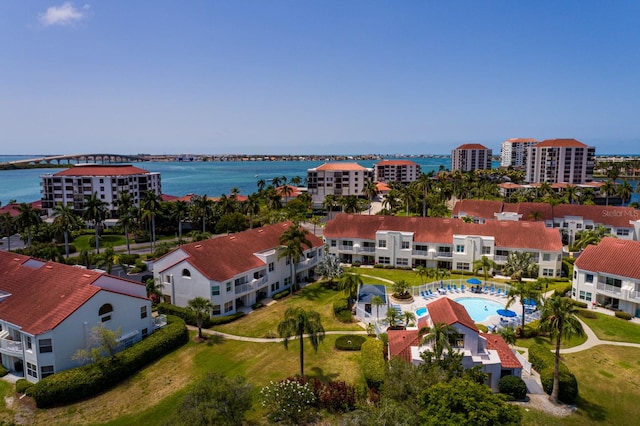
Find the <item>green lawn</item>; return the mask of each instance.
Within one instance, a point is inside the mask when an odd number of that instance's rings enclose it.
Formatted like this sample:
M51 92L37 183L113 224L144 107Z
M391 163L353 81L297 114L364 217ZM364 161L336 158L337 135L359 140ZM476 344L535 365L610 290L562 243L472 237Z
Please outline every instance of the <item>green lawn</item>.
M277 301L270 306L261 308L238 320L228 324L212 327L215 330L236 335L255 337L277 336L277 327L284 317L284 312L291 307L301 307L307 310L315 310L320 314L324 330L363 330L355 323L348 324L340 322L333 315L333 303L338 300L343 299L347 296L341 291L326 288L321 283L313 283L293 295Z
M392 269L376 268L346 268L345 270L348 272L376 277L396 282L403 279L411 286L418 286L424 283L439 281L432 278L421 277L413 270ZM445 280L456 279L461 279L465 280L471 278L471 275L452 274L452 275L445 278ZM363 281L367 282L371 280L370 278L363 278ZM475 276L480 279L483 280L483 276ZM382 283L389 285L388 283L384 282ZM492 280L497 282L498 280Z
M90 245L95 241L95 234L82 235L74 239L72 242L78 252L84 250L89 250L87 251L95 250L95 247ZM126 245L126 241L124 235L102 235L100 245L102 249L108 245L114 246Z
M592 319L580 317L594 332L600 339L604 340L636 343L640 343L640 325L616 317L598 313L596 313L598 319Z

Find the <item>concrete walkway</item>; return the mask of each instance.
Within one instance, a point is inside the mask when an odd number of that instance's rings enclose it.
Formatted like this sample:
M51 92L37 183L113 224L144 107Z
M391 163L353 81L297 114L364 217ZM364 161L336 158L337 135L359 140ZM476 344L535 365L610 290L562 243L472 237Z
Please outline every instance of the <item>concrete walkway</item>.
M281 338L260 338L241 336L225 333L203 328L202 331L203 334L222 337L226 339L233 340L257 343L280 343L285 339ZM367 331L361 330L363 331L326 331L324 335L366 335ZM193 326L188 325L187 328L192 331L198 331L198 328ZM307 335L302 336L305 338L310 337ZM297 336L290 339L292 340L297 338Z

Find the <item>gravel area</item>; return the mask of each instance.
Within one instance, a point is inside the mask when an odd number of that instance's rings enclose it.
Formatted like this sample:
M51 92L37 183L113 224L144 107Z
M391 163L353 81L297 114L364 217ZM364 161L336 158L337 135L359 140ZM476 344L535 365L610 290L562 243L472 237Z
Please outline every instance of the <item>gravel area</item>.
M555 404L550 401L548 395L532 394L528 394L528 401L524 402L514 402L526 410L533 408L559 417L565 417L575 412L576 408L575 406L560 404Z

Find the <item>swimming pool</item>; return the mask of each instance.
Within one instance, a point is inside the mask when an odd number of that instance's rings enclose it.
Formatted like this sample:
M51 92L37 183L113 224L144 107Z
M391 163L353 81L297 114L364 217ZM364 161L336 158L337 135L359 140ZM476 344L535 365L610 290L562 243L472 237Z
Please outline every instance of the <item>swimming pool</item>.
M418 308L415 312L416 316L419 318L426 315L427 313L427 308L425 307L420 307L422 308Z
M456 302L462 304L465 308L474 322L481 322L491 315L497 315L497 309L505 309L505 306L492 300L483 298L473 298L468 297L462 298L455 299Z

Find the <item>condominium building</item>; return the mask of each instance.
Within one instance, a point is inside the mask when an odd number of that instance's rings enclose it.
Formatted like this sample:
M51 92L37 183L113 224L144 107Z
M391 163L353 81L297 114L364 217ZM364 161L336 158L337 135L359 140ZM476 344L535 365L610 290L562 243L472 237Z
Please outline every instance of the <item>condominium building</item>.
M379 264L400 267L412 267L443 268L451 270L469 271L473 269L473 262L485 256L503 266L509 254L516 251L531 253L533 259L539 266L539 275L549 277L561 276L562 242L557 230L546 228L543 222L488 221L482 224L466 223L461 219L357 215L340 214L326 225L324 235L329 253L338 256L344 263Z
M99 199L107 203L107 208L113 212L117 207L116 202L123 192L127 192L131 195L133 203L137 206L144 198L147 192L153 192L161 196L161 184L160 173L152 172L130 165L117 165L81 164L54 174L46 174L42 176L42 207L50 216L55 205L60 204L70 205L77 212L83 212L85 204L86 197L96 193Z
M385 183L390 182L399 182L404 184L408 184L417 180L421 173L420 165L410 160L384 160L374 164L374 180Z
M511 138L501 143L501 166L503 167L524 168L527 162L527 149L538 143L537 139L525 138Z
M288 221L180 246L154 262L154 278L162 284L163 301L185 308L191 299L198 297L207 298L213 305L212 316L229 315L251 306L259 300L291 288L294 273L297 284L313 280L315 267L324 254L322 240L310 234L306 236L312 246L305 246L303 257L293 260L293 268L288 258L279 256L280 237L287 228L294 225Z
M608 237L604 237L598 245L589 245L578 258L575 262L572 289L572 299L614 310L620 310L628 313L635 317L640 317L640 259L637 255L640 251L640 242L624 240Z
M158 327L166 324L166 318L153 319L151 313L151 302L146 295L146 287L142 284L99 272L53 262L47 262L19 254L0 251L0 353L2 365L11 371L21 374L30 382L36 382L54 373L81 365L83 361L74 357L79 350L86 349L91 342L92 328L102 326L114 331L120 330L119 349L130 346L150 334Z
M595 153L595 147L588 146L581 142L574 139L549 139L527 148L527 159L525 181L530 182L542 182L553 183L562 182L572 184L581 184L593 181L593 173Z
M363 188L367 180L373 180L373 169L364 167L356 163L350 162L334 162L332 163L326 163L316 168L308 169L307 174L307 185L309 194L311 194L314 205L321 205L327 195L331 194L337 197L353 195L356 196L363 196Z
M491 164L492 150L480 144L464 144L452 150L451 158L452 164L452 170L459 170L465 172L477 170L491 169Z

